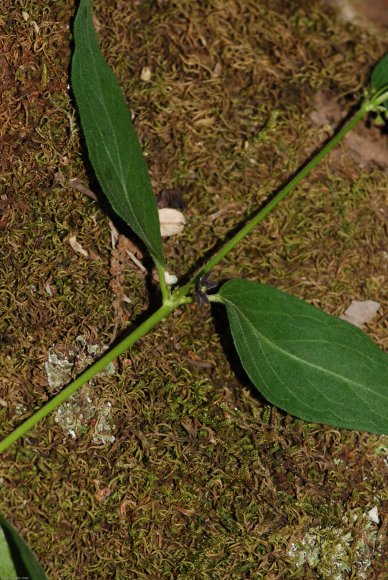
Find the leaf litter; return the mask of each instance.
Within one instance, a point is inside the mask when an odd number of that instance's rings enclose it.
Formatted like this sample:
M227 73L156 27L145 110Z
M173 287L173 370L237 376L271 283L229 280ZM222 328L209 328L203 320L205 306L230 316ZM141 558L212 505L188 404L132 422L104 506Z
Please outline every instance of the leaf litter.
M77 236L73 236L69 238L69 242L73 250L78 253L84 256L84 257L88 257L88 253L77 240L76 237Z
M354 325L360 328L364 328L366 324L371 322L375 317L381 305L378 302L370 300L362 301L353 300L350 305L346 310L343 315L339 316L343 320L345 320Z

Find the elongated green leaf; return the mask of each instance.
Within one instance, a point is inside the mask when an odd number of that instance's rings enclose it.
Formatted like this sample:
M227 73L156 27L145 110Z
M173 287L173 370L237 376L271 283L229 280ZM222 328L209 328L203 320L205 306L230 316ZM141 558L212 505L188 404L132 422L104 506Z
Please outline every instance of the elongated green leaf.
M388 433L388 356L381 350L359 329L346 322L331 316L296 298L269 286L244 280L231 280L223 285L218 295L226 307L234 342L243 366L251 380L266 399L287 412L308 421L326 423L334 426L380 433Z
M18 578L29 578L32 580L46 580L46 575L32 552L23 539L8 521L4 517L0 516L0 579L16 580Z
M163 254L156 200L153 193L147 168L127 106L115 76L103 58L92 22L91 0L81 0L75 21L74 32L75 49L72 65L72 86L76 99L90 160L103 190L114 210L134 231L143 241L158 264L163 266Z

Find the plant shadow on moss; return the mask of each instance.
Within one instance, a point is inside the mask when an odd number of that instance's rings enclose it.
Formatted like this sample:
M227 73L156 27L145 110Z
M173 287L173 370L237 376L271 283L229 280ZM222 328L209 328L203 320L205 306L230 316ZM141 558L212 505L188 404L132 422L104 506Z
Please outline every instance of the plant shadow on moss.
M254 386L246 373L242 365L236 350L230 328L225 308L224 306L212 303L211 308L214 321L214 325L215 329L218 334L223 350L234 375L242 389L246 389L255 400L261 403L267 403L267 401L263 398L259 392Z

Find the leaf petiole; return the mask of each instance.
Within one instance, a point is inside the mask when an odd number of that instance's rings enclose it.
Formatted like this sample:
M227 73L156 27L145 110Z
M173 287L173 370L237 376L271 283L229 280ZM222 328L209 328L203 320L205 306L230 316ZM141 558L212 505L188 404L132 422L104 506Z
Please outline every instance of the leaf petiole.
M156 268L158 273L160 289L161 290L162 302L164 304L168 301L171 296L171 291L169 286L167 285L165 275L165 270L162 265L161 265L156 262Z

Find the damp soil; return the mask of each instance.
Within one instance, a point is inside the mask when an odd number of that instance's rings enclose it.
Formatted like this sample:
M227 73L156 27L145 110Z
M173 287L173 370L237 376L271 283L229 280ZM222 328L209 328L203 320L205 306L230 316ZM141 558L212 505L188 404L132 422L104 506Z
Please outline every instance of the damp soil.
M112 371L96 378L70 405L46 419L0 458L0 509L25 537L52 579L132 578L227 579L232 578L375 579L385 577L384 554L387 525L387 438L302 422L270 406L252 387L236 359L221 310L193 305L180 309L117 361ZM383 22L374 23L358 2L356 17L345 17L340 5L322 0L268 1L262 0L190 2L95 0L95 22L105 56L115 72L127 98L149 166L155 193L164 205L167 198L182 207L187 223L182 233L164 242L169 272L181 278L198 266L209 251L293 174L333 132L357 103L374 64L388 49L388 34ZM106 215L98 186L88 164L69 85L74 1L5 0L0 20L1 135L3 152L0 158L1 314L0 420L2 436L41 406L90 360L140 320L159 300L145 248L115 219ZM387 350L386 281L388 259L386 239L387 134L368 120L354 131L275 212L215 269L213 279L242 276L284 289L333 315L341 315L353 300L374 300L382 306L364 331Z

